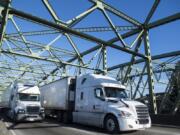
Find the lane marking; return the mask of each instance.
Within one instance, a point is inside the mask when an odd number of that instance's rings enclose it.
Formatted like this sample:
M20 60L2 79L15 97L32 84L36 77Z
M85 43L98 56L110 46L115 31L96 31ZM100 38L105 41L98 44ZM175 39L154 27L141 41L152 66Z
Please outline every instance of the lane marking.
M172 128L180 129L180 126L169 125L165 125L155 124L151 124L155 127L159 127Z
M158 129L150 128L152 129L148 129L147 131L153 133L165 134L176 135L180 135L180 134L173 131L162 130L164 129L162 128L163 129ZM166 128L165 127L165 129L166 129Z
M8 130L10 131L12 135L16 135L16 133L11 129ZM11 126L6 122L5 121L6 128L9 127Z

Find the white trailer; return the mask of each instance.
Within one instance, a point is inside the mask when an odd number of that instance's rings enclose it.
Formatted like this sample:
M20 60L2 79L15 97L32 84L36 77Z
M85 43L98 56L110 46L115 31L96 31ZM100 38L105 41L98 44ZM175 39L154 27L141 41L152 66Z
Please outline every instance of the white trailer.
M75 79L72 77L68 77L45 85L41 87L40 86L41 96L41 103L44 108L46 108L45 110L45 114L50 116L58 116L58 117L60 121L62 120L65 122L71 121L72 117L72 112L74 109L74 105L75 85Z
M73 77L69 77L61 79L43 86L40 88L42 96L42 104L45 109L45 114L54 116L55 115L61 120L66 121L64 122L71 121L87 125L91 125L99 127L106 128L110 132L124 131L135 130L143 129L151 127L151 120L149 115L147 106L139 102L131 100L127 97L125 86L121 85L118 81L110 77L106 76L91 74L85 74L87 75L82 75L75 78Z
M44 116L44 108L42 108L40 100L40 91L38 87L36 86L31 85L27 85L20 83L14 82L5 90L1 96L1 100L0 105L1 109L7 112L6 114L12 119L14 120L14 122L20 121L24 120L29 121L43 120Z

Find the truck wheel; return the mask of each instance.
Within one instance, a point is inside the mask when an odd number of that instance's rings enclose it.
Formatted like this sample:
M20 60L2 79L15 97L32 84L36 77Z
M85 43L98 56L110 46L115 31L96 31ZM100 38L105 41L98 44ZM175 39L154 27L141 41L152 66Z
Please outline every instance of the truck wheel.
M106 130L110 133L117 133L119 130L119 125L117 120L115 116L111 115L107 116L105 119L104 126Z

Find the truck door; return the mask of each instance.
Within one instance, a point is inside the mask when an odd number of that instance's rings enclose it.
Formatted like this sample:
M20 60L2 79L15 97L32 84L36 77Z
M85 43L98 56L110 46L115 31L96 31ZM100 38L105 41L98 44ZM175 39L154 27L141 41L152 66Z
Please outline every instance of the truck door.
M90 110L86 113L86 117L88 116L89 119L88 122L89 125L100 126L102 125L102 117L104 113L104 110L105 102L103 90L100 88L92 88L90 93L89 94L89 101L88 110Z
M93 112L102 113L104 112L104 107L105 101L104 94L102 88L95 88L94 91L93 95L94 93L93 97L94 96L93 100L92 104L93 102L92 106L92 110Z

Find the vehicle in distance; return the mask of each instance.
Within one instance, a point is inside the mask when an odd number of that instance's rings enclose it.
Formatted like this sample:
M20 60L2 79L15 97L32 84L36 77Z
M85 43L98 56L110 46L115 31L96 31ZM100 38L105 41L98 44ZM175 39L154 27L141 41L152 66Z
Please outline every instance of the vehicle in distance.
M104 127L107 131L111 132L126 131L142 129L151 127L151 120L149 115L147 106L139 102L135 101L129 99L126 93L126 88L113 78L107 76L92 74L86 74L81 76L73 77L67 77L45 85L40 88L42 98L42 105L45 109L45 115L53 116L57 116L59 120L66 122L70 121L86 125L91 125L99 127Z
M8 116L16 122L19 121L32 121L43 120L44 118L44 108L42 108L40 100L40 91L38 87L36 86L23 84L21 83L14 82L3 92L0 104L1 108L2 109L6 111Z

